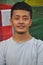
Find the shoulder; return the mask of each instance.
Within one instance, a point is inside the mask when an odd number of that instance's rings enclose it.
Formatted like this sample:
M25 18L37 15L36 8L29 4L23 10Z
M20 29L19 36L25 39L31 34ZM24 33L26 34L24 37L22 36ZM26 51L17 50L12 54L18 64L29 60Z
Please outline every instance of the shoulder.
M10 38L6 40L0 42L0 55L5 54L7 51L7 49L9 45L10 42L11 44L11 39L13 38Z
M8 43L11 41L12 37L11 37L8 39L0 42L0 45Z
M0 42L0 49L1 49L7 46L7 44L8 46L11 41L12 37L8 39Z
M37 50L42 50L43 48L43 40L38 39L34 38L34 40Z
M42 46L40 47L42 47L43 45L43 41L39 39L38 39L37 43L38 41L38 47Z
M41 45L43 45L43 40L38 39L34 38L34 40L38 46Z
M34 37L33 36L34 41L34 43L35 41L38 46L42 44L43 46L43 40L39 39L37 39Z
M39 39L35 39L35 41L37 41L36 45L37 57L37 65L43 65L43 41Z

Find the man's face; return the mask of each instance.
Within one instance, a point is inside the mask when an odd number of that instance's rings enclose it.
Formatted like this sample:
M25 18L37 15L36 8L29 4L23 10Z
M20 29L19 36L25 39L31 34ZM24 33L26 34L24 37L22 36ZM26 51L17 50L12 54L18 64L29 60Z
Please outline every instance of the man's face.
M28 31L28 29L31 25L32 21L30 16L30 12L23 10L14 10L12 15L11 22L11 23L13 27L15 32L22 33L24 33Z

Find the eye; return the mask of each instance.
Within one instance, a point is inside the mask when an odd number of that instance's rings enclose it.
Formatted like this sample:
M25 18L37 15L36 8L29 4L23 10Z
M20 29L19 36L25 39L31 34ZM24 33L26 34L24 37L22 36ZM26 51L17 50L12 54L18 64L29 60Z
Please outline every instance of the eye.
M28 20L27 16L25 19L24 17L24 20Z
M16 20L19 20L19 18L17 17L13 18Z

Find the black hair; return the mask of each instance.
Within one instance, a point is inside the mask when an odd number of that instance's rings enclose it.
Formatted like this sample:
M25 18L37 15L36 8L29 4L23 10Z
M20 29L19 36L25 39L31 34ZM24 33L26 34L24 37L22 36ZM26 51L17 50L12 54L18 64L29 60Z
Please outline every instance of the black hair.
M24 2L18 2L12 6L11 11L11 17L12 19L12 14L14 10L25 10L30 12L30 16L32 20L32 7L26 3Z

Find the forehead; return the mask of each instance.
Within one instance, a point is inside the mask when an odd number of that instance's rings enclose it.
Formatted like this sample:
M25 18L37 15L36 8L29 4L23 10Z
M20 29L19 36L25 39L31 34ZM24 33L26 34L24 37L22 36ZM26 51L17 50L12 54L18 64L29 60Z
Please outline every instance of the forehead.
M23 16L24 15L30 15L30 12L29 11L21 10L14 10L13 13L13 15L17 15L15 16L19 15Z

